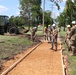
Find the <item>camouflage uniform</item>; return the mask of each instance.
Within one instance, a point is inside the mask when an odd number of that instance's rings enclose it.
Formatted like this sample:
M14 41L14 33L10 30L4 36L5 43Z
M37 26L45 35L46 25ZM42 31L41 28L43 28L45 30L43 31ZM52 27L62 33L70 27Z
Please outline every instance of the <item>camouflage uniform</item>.
M37 28L33 28L31 32L32 32L31 36L31 40L34 41L35 39L35 34L37 30Z
M51 30L52 29L48 28L48 40L50 43L51 39Z
M73 26L71 29L70 35L69 40L70 38L70 43L72 50L72 54L75 55L76 55L76 26Z
M66 33L65 40L68 47L68 51L71 51L70 41L69 38L70 32L69 29Z
M52 34L52 50L54 48L54 44L56 49L57 51L57 42L58 34L58 30L57 29L53 29Z
M44 28L45 36L45 40L48 40L48 32L47 28Z

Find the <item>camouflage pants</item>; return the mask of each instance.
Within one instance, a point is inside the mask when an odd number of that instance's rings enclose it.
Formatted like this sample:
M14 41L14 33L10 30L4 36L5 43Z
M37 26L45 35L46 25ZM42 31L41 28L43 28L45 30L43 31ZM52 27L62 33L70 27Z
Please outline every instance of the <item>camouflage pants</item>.
M31 40L34 41L36 36L37 35L33 34L31 36Z
M48 35L49 34L45 33L45 40L48 40Z
M73 44L71 47L72 50L72 54L75 55L76 55L76 48Z
M57 51L57 38L53 39L52 40L52 48L54 48L54 45Z
M71 50L70 40L68 39L66 39L66 43L68 48L68 51L72 51Z
M76 55L76 40L71 40L71 47L73 55Z
M51 36L49 34L48 38L48 41L51 41Z

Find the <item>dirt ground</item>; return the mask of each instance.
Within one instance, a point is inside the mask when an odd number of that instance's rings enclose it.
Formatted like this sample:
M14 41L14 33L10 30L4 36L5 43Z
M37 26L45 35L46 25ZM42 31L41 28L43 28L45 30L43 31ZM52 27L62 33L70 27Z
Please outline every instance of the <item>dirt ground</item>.
M6 75L63 75L62 61L61 58L60 45L58 47L58 51L51 50L50 47L51 49L51 44L46 42L44 42L37 48L35 49L37 50L35 50L21 62L12 70ZM5 65L5 69L4 70L8 68L10 66L16 61L28 52L31 48L25 52L21 53L23 54L18 55L15 57L13 57L15 58L9 61L4 64Z

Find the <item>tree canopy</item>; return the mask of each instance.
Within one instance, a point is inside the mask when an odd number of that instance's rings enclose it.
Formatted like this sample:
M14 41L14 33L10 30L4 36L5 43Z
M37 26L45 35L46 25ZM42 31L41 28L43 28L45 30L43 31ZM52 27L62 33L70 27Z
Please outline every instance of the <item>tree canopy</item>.
M41 4L41 0L20 0L20 5L21 15L27 18L27 20L34 22L34 24L37 24L39 22L41 11L40 13L41 7L40 8Z
M14 24L18 26L21 26L25 24L25 20L21 17L18 16L14 17L16 16L11 16L9 20L11 24Z
M51 0L49 1L53 2L57 7L59 11L60 7L58 3L60 2L60 3L64 0Z
M65 26L66 24L70 24L71 26L71 22L74 20L76 20L76 7L75 3L71 0L67 0L65 6L64 11L62 12L58 18L59 23L60 25L58 26ZM65 25L62 25L61 23L64 22L63 24ZM62 13L63 13L63 14L62 15ZM62 18L62 16L63 16L63 17ZM64 17L65 17L65 18L64 19Z

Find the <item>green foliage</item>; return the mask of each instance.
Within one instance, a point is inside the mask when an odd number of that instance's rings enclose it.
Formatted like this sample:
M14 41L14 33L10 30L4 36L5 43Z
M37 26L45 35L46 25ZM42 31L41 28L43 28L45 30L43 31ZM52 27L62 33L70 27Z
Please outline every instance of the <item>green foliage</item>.
M74 3L73 4L72 0L67 0L65 6L64 10L57 19L59 23L59 26L64 26L64 28L66 24L70 24L71 26L71 22L74 20L76 20L75 16L73 15L76 15L75 12L76 14L76 7Z
M46 26L48 27L49 24L52 24L53 19L51 17L51 12L49 11L45 11L44 15L45 13L44 17L45 17L44 21Z
M41 7L41 0L20 0L20 4L21 16L25 16L23 17L27 18L27 21L33 24L39 24L41 16L41 10L40 12L41 8L40 5ZM30 25L30 24L29 23L29 25Z
M25 24L25 21L22 17L16 16L17 17L11 16L9 20L11 24L12 23L18 25L16 26L21 26Z
M75 5L76 4L76 0L74 0Z
M66 16L65 12L63 12L59 15L61 16L58 16L57 21L58 19L59 24L58 24L60 28L61 26L65 27L66 23L65 25L66 21Z
M73 19L73 13L74 15L76 11L76 7L75 4L71 1L73 0L67 0L66 2L65 11L66 15L68 18L68 22L70 25Z
M50 0L51 2L55 2L54 3L57 7L59 11L60 7L58 3L60 2L60 3L64 0Z
M19 0L20 2L20 7L21 13L20 11L21 17L22 15L25 19L26 17L26 20L29 24L29 26L33 26L31 25L36 26L40 23L41 25L42 21L43 11L42 12L41 5L41 1L43 0ZM45 25L52 24L53 23L53 19L51 17L51 12L45 11ZM63 1L61 0L62 1L58 0L60 1L53 0L49 0L52 2L58 7L58 11L60 8L60 7L58 3Z
M69 57L71 64L70 63L71 72L70 70L70 75L75 75L76 73L76 56L71 56Z

